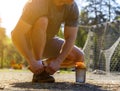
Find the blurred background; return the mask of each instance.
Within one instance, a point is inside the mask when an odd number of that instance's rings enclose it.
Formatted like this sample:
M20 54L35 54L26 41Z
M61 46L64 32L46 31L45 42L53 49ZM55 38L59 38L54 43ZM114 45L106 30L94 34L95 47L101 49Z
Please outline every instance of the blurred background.
M86 64L88 69L88 71L101 70L107 72L120 72L120 26L120 1L118 0L74 0L77 2L79 9L80 13L79 20L79 27L78 36L76 40L75 44L81 48L82 48L85 53ZM28 66L28 65L25 60L19 53L14 46L11 40L11 36L10 34L12 30L15 26L21 14L23 7L27 1L28 0L0 0L0 69L7 68L22 69ZM62 25L60 31L57 36L63 37L63 34Z

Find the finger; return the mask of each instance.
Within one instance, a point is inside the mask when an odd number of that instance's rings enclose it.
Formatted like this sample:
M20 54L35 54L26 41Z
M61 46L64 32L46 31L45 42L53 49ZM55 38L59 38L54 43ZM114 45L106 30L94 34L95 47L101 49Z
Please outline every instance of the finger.
M30 67L29 65L28 69L32 72L34 73Z
M50 67L46 67L45 71L49 74L51 73Z
M41 69L36 70L36 74L39 74L43 72L45 70L43 68Z
M39 74L45 70L43 69L32 70L31 67L28 67L28 68L31 72L35 74Z
M48 67L45 67L45 70L48 74L50 72Z
M53 75L56 71L53 69L51 69L50 75Z
M51 75L53 75L56 71L50 67L48 66L46 69L47 72Z

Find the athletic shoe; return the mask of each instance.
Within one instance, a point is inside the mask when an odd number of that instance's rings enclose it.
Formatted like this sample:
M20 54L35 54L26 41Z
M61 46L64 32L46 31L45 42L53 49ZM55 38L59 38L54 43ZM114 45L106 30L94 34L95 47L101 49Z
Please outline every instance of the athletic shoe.
M35 83L54 83L55 81L54 77L50 75L45 71L41 72L43 73L37 74L33 74L33 77L32 82Z

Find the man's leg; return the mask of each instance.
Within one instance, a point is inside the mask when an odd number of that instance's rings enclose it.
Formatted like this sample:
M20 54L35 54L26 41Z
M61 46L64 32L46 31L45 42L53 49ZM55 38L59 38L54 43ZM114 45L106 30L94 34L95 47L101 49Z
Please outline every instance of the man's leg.
M58 56L60 52L62 45L64 42L64 40L60 38L54 37L56 38L54 38L50 40L46 43L45 51L43 56L46 58L48 58L47 63L48 63ZM65 68L74 67L77 61L78 62L84 62L84 55L81 49L76 46L74 46L72 50L65 60L63 62L61 65L61 68Z
M31 37L30 32L31 34L31 29L33 29L33 26L32 26L21 19L20 19L15 28L12 32L12 39L14 44L19 51L26 59L30 66L30 68L32 72L37 74L38 73L42 72L44 70L43 65L37 62L36 60L37 60L34 56L32 51L33 49L31 45ZM38 21L40 20L38 20L35 25L36 27L36 24L40 23Z
M31 32L31 41L34 55L36 59L36 60L40 60L42 57L42 56L46 42L46 33L48 22L48 21L47 17L40 17L36 22L33 27L33 28Z
M33 49L33 53L36 60L40 62L40 60L42 64L42 61L41 60L43 53L46 42L46 33L48 21L49 20L45 17L40 17L33 26L31 32L30 31L31 41L31 45ZM45 82L49 83L50 81L50 83L55 81L55 79L51 76L44 70L39 74L33 74L33 77L32 82L47 83Z
M79 62L83 62L84 63L85 62L84 58L84 54L82 50L76 46L74 46L72 50L65 60L63 62L61 65L61 68L64 67L62 68L67 67L69 68L70 67L75 67L76 63Z
M11 34L12 40L15 46L22 55L26 58L29 64L30 62L28 60L35 60L32 54L30 40L29 39L29 35L28 34L31 29L32 26L28 24L21 19L20 19L15 28L12 32Z
M73 67L77 69L75 71L76 75L76 82L83 83L85 82L86 72L86 66L84 62L84 54L81 49L76 46L75 45L69 54L66 58L61 65L61 68L68 68ZM44 62L46 66L51 62L55 60L53 59L57 59L55 58L59 55L61 47L64 41L65 40L63 40L59 38L54 38L50 41L46 43L50 45L46 47L45 50L44 56L48 57L48 59Z

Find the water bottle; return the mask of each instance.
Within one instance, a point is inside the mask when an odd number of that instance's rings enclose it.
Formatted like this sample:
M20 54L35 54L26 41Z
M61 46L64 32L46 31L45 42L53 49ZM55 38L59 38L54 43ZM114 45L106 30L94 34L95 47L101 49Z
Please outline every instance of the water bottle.
M85 83L86 77L86 67L84 63L82 62L76 62L75 70L76 80L77 83Z

